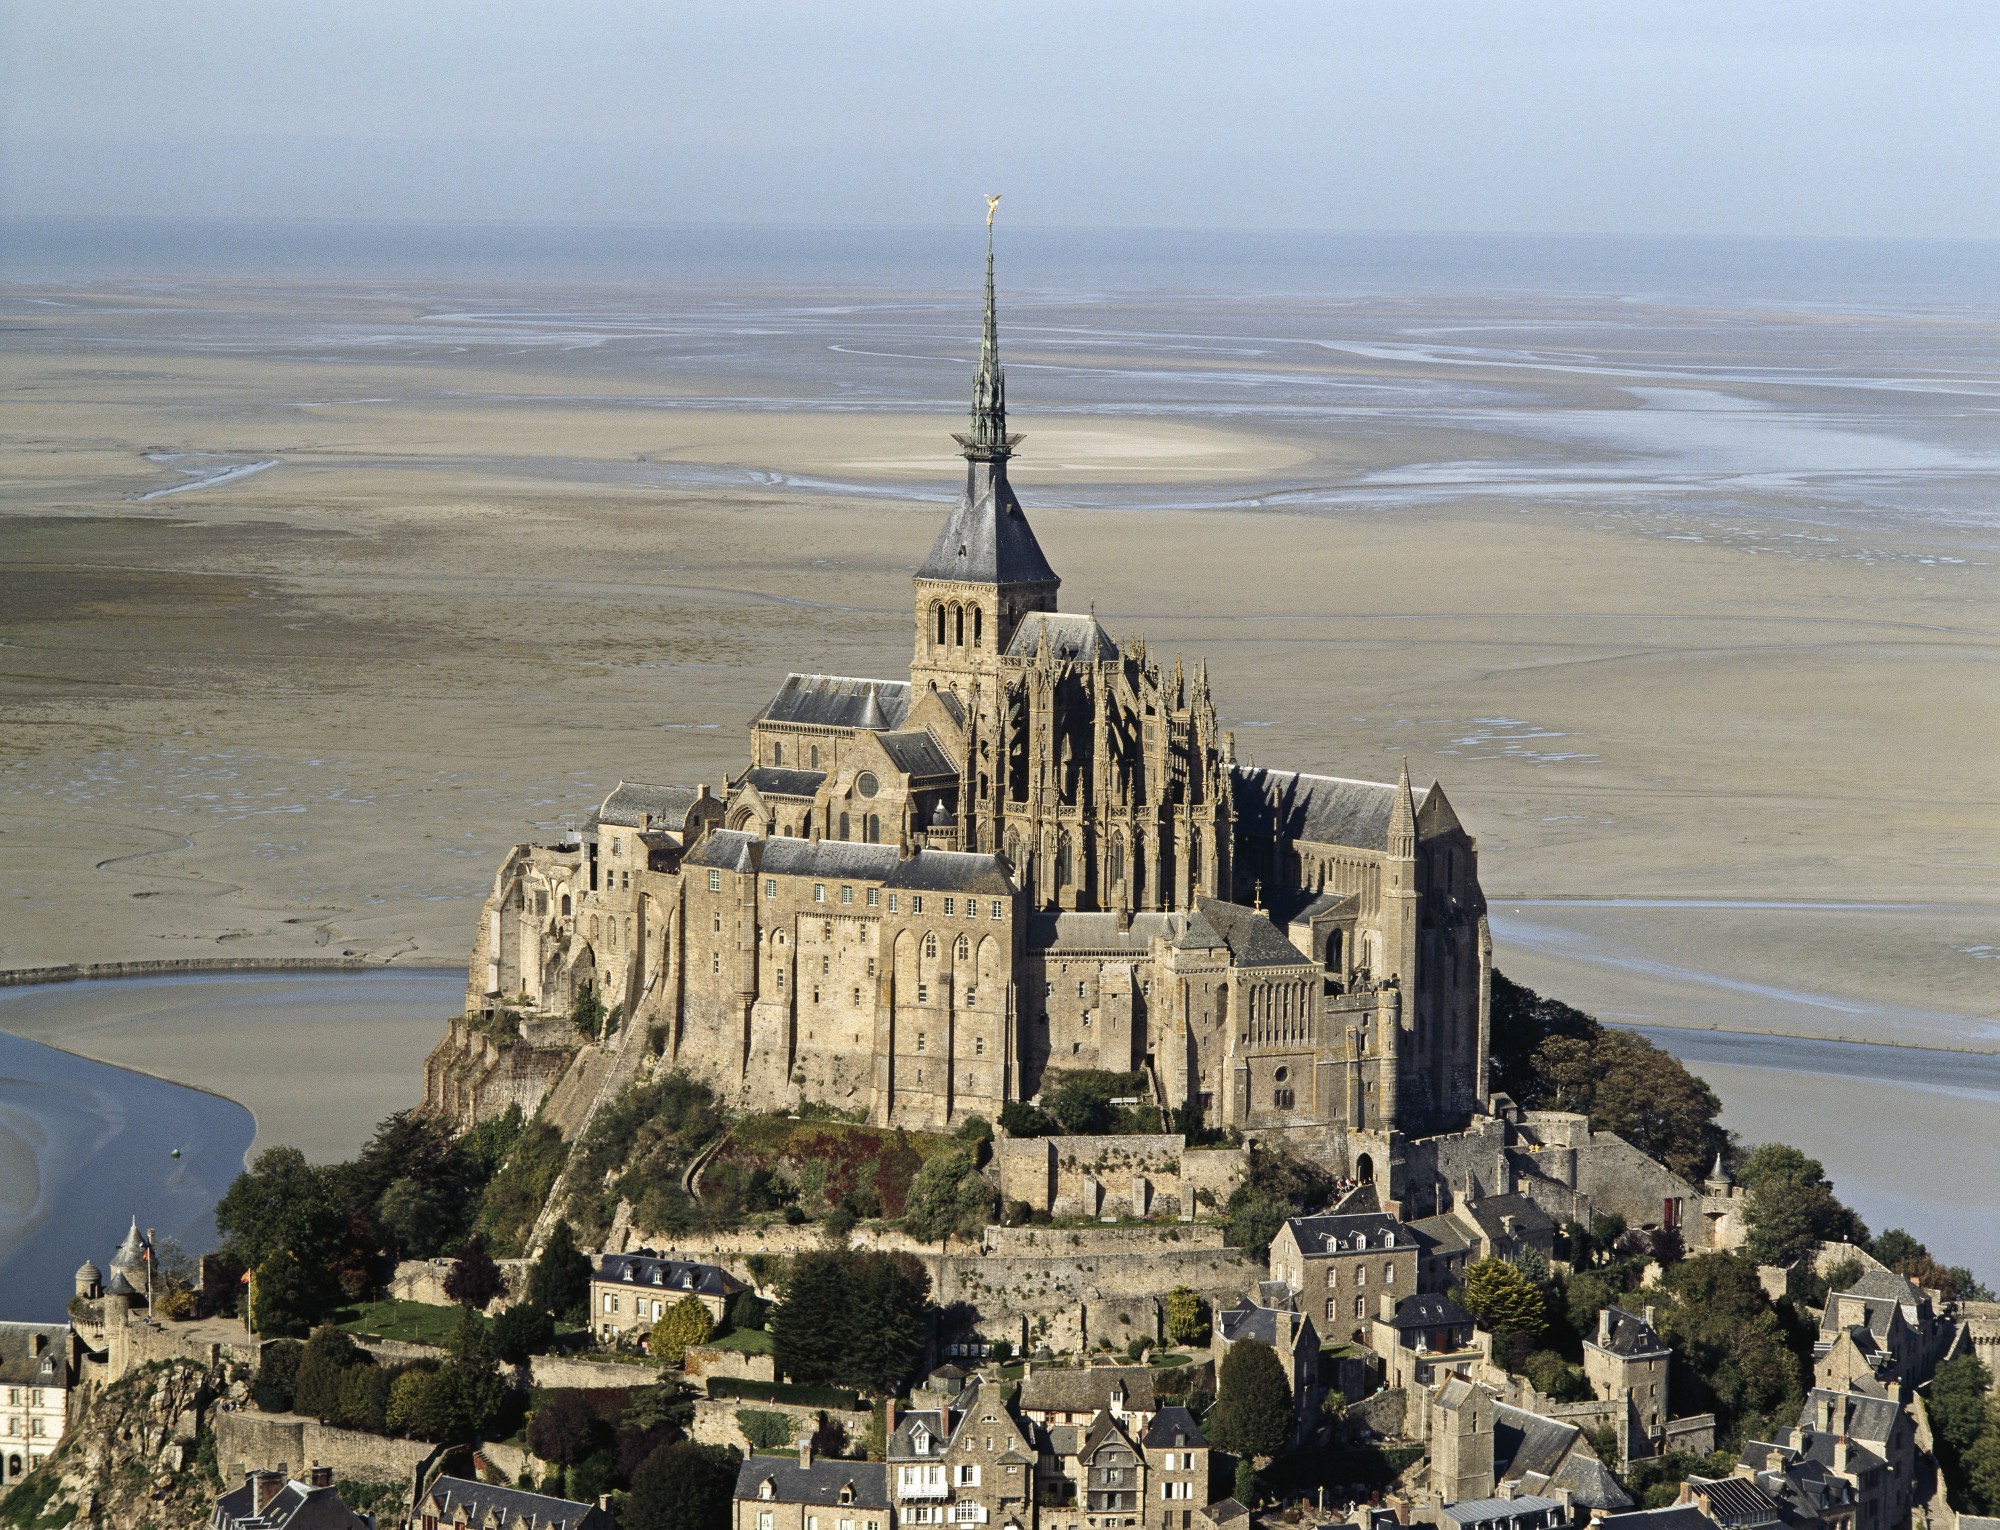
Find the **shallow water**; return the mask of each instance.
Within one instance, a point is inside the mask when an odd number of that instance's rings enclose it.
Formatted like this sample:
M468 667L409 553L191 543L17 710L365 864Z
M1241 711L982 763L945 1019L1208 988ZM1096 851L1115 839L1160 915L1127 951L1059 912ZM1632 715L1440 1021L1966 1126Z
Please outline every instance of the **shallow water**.
M256 1127L248 1110L230 1100L0 1032L0 1315L11 1320L61 1320L77 1268L88 1258L102 1269L134 1217L192 1252L206 1251L213 1238L213 1205L241 1169Z

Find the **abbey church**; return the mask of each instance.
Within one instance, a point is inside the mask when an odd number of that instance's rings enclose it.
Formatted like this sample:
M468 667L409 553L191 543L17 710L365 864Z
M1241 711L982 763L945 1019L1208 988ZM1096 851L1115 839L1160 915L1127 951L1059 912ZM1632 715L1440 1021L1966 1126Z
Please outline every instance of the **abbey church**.
M519 845L504 859L480 923L471 966L469 1013L544 1022L567 1015L584 988L602 999L614 1037L637 1037L744 1109L783 1108L808 1099L863 1112L875 1123L936 1130L1037 1095L1069 1069L1116 1070L1172 1123L1281 1134L1341 1159L1373 1141L1461 1129L1486 1101L1491 951L1474 847L1441 790L1240 765L1201 666L1162 665L1142 640L1070 610L1008 475L1021 436L1008 434L989 233L984 324L960 497L914 576L911 662L906 679L789 673L750 723L746 764L719 787L620 783L581 832L556 845Z

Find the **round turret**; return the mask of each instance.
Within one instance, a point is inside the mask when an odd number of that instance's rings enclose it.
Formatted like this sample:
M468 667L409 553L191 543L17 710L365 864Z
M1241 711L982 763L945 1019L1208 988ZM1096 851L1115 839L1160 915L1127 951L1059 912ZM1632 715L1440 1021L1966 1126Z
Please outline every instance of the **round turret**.
M103 1274L94 1263L88 1259L77 1269L75 1277L75 1297L85 1300L95 1300L102 1296L103 1288Z

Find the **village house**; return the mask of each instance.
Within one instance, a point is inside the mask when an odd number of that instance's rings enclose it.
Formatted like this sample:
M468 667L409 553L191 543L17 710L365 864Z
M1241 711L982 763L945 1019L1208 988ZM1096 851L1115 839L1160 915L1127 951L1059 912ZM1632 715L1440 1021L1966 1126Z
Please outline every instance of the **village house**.
M352 1510L335 1490L331 1468L317 1466L310 1469L307 1481L290 1480L280 1471L251 1471L241 1485L217 1498L209 1520L210 1530L375 1530L375 1519Z
M1006 1405L1001 1388L975 1375L955 1397L935 1408L911 1408L895 1422L886 1442L886 1457L897 1525L991 1525L1000 1530L1022 1530L1033 1525L1037 1453L1026 1429Z
M1822 1459L1776 1442L1747 1442L1733 1476L1751 1481L1783 1505L1788 1525L1829 1530L1857 1530L1861 1516L1861 1494L1855 1476L1834 1471L1830 1456Z
M1652 1326L1653 1312L1649 1306L1642 1315L1609 1306L1600 1310L1595 1335L1583 1342L1583 1372L1598 1400L1622 1403L1627 1411L1628 1452L1635 1457L1658 1453L1666 1439L1671 1351Z
M1377 1210L1289 1218L1269 1245L1268 1268L1271 1281L1285 1283L1299 1312L1310 1314L1323 1337L1365 1343L1370 1314L1378 1309L1380 1295L1402 1296L1416 1293L1423 1256L1420 1238L1414 1230Z
M1303 1443L1316 1428L1322 1394L1320 1384L1320 1338L1309 1314L1292 1309L1262 1306L1246 1297L1234 1307L1216 1313L1211 1344L1219 1379L1226 1356L1235 1345L1245 1341L1258 1341L1273 1349L1282 1367L1293 1399L1294 1415L1291 1439L1295 1445Z
M73 1373L71 1332L68 1325L0 1321L0 1496L55 1450L65 1432Z
M614 1522L605 1508L598 1504L587 1505L511 1487L488 1484L451 1476L440 1476L422 1497L409 1523L409 1530L614 1530Z
M1448 1296L1424 1293L1398 1299L1386 1295L1379 1298L1379 1308L1371 1326L1369 1345L1384 1362L1384 1385L1391 1387L1429 1386L1452 1371L1470 1370L1490 1360L1491 1338L1477 1330L1473 1317Z
M1148 1530L1193 1530L1196 1516L1206 1510L1209 1491L1210 1447L1192 1414L1184 1407L1171 1405L1160 1408L1140 1439L1149 1476L1144 1523Z
M1885 1357L1875 1369L1877 1377L1915 1387L1927 1382L1953 1341L1957 1327L1937 1316L1930 1295L1906 1277L1883 1269L1868 1270L1844 1290L1827 1295L1815 1357L1823 1356L1846 1330L1866 1332L1875 1352Z
M879 1462L817 1458L808 1437L800 1441L796 1459L786 1455L753 1455L740 1464L732 1502L732 1530L894 1530L896 1522L888 1494L889 1466Z
M590 1284L590 1306L593 1328L602 1340L647 1330L678 1303L692 1295L708 1310L711 1320L719 1324L725 1317L729 1301L746 1286L717 1265L642 1254L605 1254L597 1257Z

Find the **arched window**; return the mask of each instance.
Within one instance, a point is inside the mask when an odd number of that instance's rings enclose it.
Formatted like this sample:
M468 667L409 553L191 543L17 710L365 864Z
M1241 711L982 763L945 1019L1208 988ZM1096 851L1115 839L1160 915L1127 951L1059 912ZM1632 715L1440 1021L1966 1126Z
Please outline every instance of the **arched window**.
M820 765L820 754L819 747L815 744L810 747L810 768L814 769L818 769Z
M955 956L958 961L966 961L970 955L970 948L968 938L962 935L956 941Z
M1201 871L1201 842L1198 836L1190 836L1188 857L1190 882L1191 886L1199 878Z
M1072 849L1070 835L1065 830L1059 837L1058 843L1055 874L1057 886L1061 887L1071 883L1071 859Z
M850 815L843 811L838 818L838 838L843 841L850 839Z
M1342 940L1342 932L1337 928L1329 932L1326 948L1325 966L1328 972L1337 972L1341 970Z
M1125 873L1124 848L1122 838L1113 836L1110 847L1108 880L1113 887L1123 884Z
M593 940L599 937L599 916L593 915L590 920L590 935Z
M936 959L938 952L936 936L932 933L926 935L924 943L924 956L928 959Z
M561 914L566 917L572 915L572 900L570 895L566 892L561 895L560 908Z
M934 603L932 613L935 643L941 646L946 642L946 618L945 609L942 603Z
M981 608L975 606L972 610L972 624L973 644L975 648L982 646L983 614Z
M784 755L783 743L774 741L771 750L771 765L776 766L782 766Z
M628 948L631 943L633 934L633 922L631 916L627 915L625 919L624 924L624 936Z
M878 815L871 813L864 817L864 840L869 843L880 843L880 820Z

